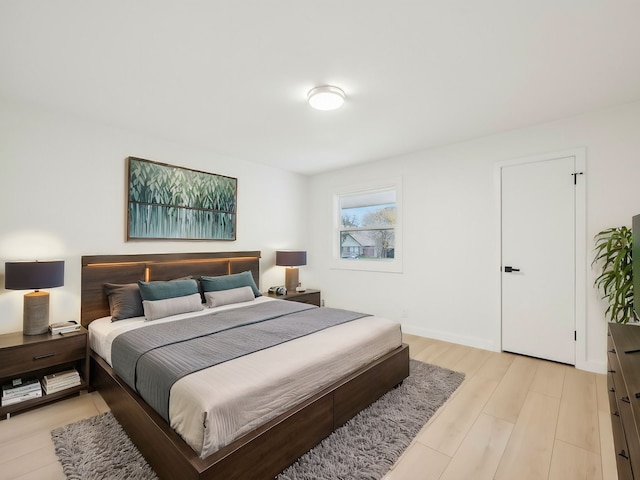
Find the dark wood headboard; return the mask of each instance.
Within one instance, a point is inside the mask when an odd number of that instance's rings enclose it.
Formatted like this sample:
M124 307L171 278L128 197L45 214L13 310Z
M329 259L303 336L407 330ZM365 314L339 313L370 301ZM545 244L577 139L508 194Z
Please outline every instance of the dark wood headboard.
M146 281L169 280L192 275L195 279L202 275L211 276L219 276L250 271L259 287L260 268L259 267L260 251L242 251L240 252L191 253L117 255L95 255L82 257L81 289L81 324L86 327L92 320L110 315L108 300L103 287L104 283L134 283L140 280Z

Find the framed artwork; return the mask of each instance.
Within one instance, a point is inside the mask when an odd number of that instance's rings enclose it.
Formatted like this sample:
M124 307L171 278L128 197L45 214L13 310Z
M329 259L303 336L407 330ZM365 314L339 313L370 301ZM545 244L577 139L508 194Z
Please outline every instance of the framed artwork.
M127 240L148 239L215 240L236 240L237 178L229 177L146 160L134 157L127 157L128 169Z

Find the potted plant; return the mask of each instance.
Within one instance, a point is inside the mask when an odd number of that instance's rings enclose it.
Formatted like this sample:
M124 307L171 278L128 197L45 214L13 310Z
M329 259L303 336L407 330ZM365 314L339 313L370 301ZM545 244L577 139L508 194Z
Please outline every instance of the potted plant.
M608 307L605 313L610 321L620 323L626 323L633 319L633 282L632 259L632 229L623 226L606 229L600 232L595 237L595 257L592 264L601 263L602 267L601 273L596 279L594 285L603 292L602 298L608 300Z

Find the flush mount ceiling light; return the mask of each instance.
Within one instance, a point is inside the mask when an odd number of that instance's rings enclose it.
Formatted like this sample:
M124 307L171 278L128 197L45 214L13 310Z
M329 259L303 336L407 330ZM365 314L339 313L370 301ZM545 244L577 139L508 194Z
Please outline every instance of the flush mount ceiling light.
M344 102L345 98L345 94L343 90L334 86L327 85L323 86L319 86L312 89L308 92L308 101L311 107L320 110L333 110L339 108Z

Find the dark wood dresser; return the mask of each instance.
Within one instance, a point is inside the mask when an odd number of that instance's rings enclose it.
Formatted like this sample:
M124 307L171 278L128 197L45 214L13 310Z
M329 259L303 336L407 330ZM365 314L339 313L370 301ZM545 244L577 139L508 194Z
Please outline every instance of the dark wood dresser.
M608 386L612 425L618 473L618 479L640 479L640 437L638 428L640 419L640 326L615 324L611 323L609 327L608 346Z

